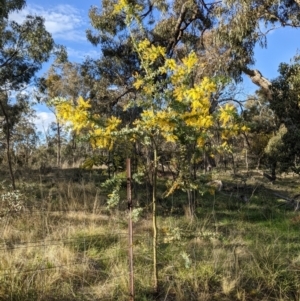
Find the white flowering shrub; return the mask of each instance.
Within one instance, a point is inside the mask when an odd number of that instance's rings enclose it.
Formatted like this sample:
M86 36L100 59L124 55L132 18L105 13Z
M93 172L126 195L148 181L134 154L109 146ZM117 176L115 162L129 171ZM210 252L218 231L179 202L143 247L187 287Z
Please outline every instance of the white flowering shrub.
M17 190L13 191L1 191L0 194L0 218L1 218L8 215L14 215L20 212L21 212L24 207L24 202L25 198L24 194Z

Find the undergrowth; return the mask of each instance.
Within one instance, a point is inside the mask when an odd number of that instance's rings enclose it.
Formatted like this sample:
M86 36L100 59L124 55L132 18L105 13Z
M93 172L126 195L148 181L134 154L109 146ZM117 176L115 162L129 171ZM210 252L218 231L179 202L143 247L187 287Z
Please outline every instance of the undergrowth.
M258 184L254 182L243 186L224 175L224 190L211 195L207 194L198 197L196 213L193 218L187 215L184 210L185 196L182 192L160 202L158 219L159 235L158 254L159 292L154 295L152 291L152 237L150 207L148 203L146 188L141 186L134 192L136 202L144 208L139 219L134 225L134 279L136 300L162 300L166 301L205 300L300 300L300 247L299 240L300 220L299 213L282 205L280 199L271 193L275 190L291 194L297 191L290 190L286 191L288 182L294 188L294 178L284 180L284 186L279 183L275 186ZM3 203L2 208L0 246L1 257L0 266L0 300L84 300L128 300L128 241L126 204L124 191L124 203L115 209L107 209L106 204L107 191L100 190L103 177L86 174L78 182L68 178L45 178L23 181L17 197L10 194L3 183L1 192ZM245 202L240 199L240 194L246 194L251 201ZM15 210L10 209L17 203L22 207ZM13 199L11 205L9 197Z

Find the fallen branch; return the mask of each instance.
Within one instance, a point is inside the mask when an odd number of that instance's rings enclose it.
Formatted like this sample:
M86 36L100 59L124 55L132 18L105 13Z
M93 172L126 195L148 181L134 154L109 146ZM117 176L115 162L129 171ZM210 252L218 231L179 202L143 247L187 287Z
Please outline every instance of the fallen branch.
M284 204L279 205L279 206L288 204L294 207L294 211L297 211L299 209L300 203L300 194L296 195L292 198L285 196L282 195L275 192L273 192L274 195L286 201L286 203Z

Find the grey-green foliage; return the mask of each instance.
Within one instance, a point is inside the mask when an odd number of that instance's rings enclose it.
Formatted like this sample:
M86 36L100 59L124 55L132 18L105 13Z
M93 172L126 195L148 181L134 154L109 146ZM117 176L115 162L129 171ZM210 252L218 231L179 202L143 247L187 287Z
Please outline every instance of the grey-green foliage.
M138 222L140 218L142 211L143 213L143 208L137 207L139 208L134 208L132 211L131 218L132 216L132 221L134 222Z
M51 54L55 49L55 45L51 35L45 28L43 17L35 16L27 16L25 20L20 24L9 19L9 16L12 12L20 10L26 5L26 1L14 0L2 0L0 3L0 78L1 85L0 90L0 114L2 118L2 131L5 141L7 157L13 188L15 188L10 145L14 129L23 113L24 115L28 104L21 96L14 102L10 98L11 92L17 92L31 82L36 72L41 69L43 63L49 59Z
M26 112L28 108L28 104L22 95L19 94L20 97L17 97L15 104L11 102L8 96L8 93L4 91L0 91L0 108L1 128L1 132L0 139L1 139L6 151L6 155L9 171L10 177L12 182L12 186L15 191L16 188L15 183L15 179L13 170L12 157L12 141L14 134L15 129L20 120L22 115Z
M17 90L29 83L36 72L41 69L43 63L47 61L52 53L57 50L51 35L46 29L44 23L44 19L39 16L34 16L28 15L24 21L20 24L9 19L9 14L16 10L20 10L25 5L25 1L13 0L9 1L1 1L2 11L0 11L0 76L1 88L7 90Z
M133 181L134 181L138 184L142 184L145 177L145 176L144 172L137 172L136 174L135 172L132 176Z
M7 18L10 12L11 13L12 11L16 11L20 10L25 7L26 3L26 1L24 0L0 0L0 19Z
M114 207L119 204L120 198L120 190L122 182L122 178L118 176L114 176L113 178L110 178L105 181L101 186L109 191L107 202L108 209Z
M281 164L283 171L291 168L298 172L299 172L298 167L300 155L300 108L299 104L300 86L300 59L297 55L290 64L283 63L279 67L279 71L280 75L274 80L272 82L272 87L273 99L270 103L271 109L275 112L276 116L280 123L284 124L286 131L282 136L282 144L279 150L277 159Z
M282 27L289 26L295 27L299 26L299 5L292 1L281 1L269 0L265 1L249 0L240 1L236 0L227 0L216 6L215 12L218 17L218 25L216 28L215 40L217 44L221 46L222 52L220 52L220 56L223 62L222 66L229 75L237 79L241 79L241 74L246 73L256 85L262 86L263 84L259 77L260 73L255 74L248 69L251 65L255 63L254 50L256 45L263 47L267 47L267 33L280 26Z
M185 268L188 269L191 267L192 262L189 255L184 251L183 250L180 254L180 255L182 258L183 259Z
M283 124L272 138L271 137L265 149L265 153L269 156L273 158L279 157L281 151L284 146L283 139L282 141L283 136L287 133L287 130L285 126Z
M254 49L259 43L263 48L267 42L266 38L269 31L279 26L284 27L289 26L296 27L300 26L300 6L296 1L288 0L242 0L213 1L193 0L153 1L131 0L132 5L138 4L143 7L139 17L143 26L144 30L140 30L140 26L133 24L131 30L138 40L147 38L154 44L164 46L169 57L180 59L189 51L195 50L205 65L204 70L199 70L199 76L225 75L239 80L243 72L250 76L256 84L261 85L262 81L258 72L249 69L254 62ZM118 1L102 0L100 8L94 7L90 10L90 17L93 30L87 30L87 36L93 45L101 45L102 55L97 61L90 60L86 61L86 73L89 78L93 77L97 79L91 86L91 93L102 105L111 106L124 102L129 98L136 98L136 91L132 86L133 79L132 75L136 72L142 72L139 61L126 29L124 12L113 14L113 4ZM157 78L158 82L163 79Z

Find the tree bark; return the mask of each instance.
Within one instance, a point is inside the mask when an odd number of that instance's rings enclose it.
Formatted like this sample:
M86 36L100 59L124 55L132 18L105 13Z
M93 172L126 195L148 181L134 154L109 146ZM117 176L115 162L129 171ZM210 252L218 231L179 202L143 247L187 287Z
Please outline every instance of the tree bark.
M14 173L13 172L12 165L12 161L10 151L11 134L10 130L9 117L1 100L0 99L0 103L1 109L3 113L6 124L5 139L6 137L6 153L8 164L11 181L13 190L16 190Z
M59 121L57 120L57 148L57 167L61 168L61 127Z
M269 100L273 99L272 98L272 94L271 87L272 85L270 81L263 76L259 70L255 69L253 70L246 67L244 67L242 71L250 78L253 83L261 88L264 92Z
M152 195L152 207L153 237L153 284L154 294L158 294L158 281L157 260L157 230L158 232L157 225L157 214L156 210L157 194L157 152L156 147L155 145L154 154L154 162L153 179L153 183L152 190L153 188Z

